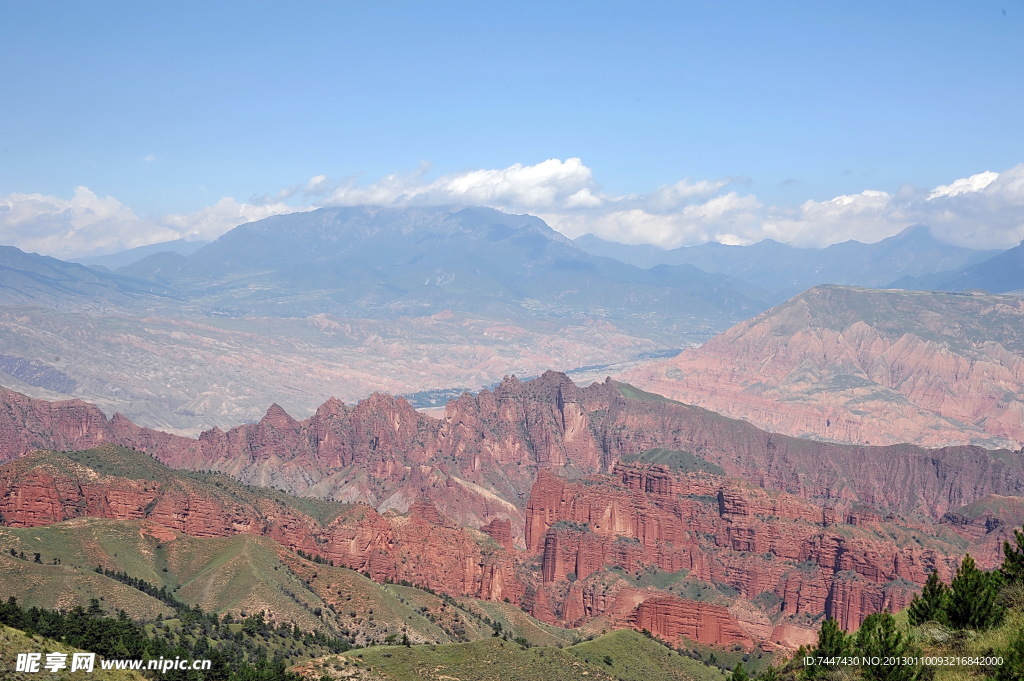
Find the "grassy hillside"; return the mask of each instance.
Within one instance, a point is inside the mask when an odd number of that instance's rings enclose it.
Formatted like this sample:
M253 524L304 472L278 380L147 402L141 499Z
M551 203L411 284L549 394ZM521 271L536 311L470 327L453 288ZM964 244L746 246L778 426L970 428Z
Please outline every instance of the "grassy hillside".
M614 381L613 384L625 398L630 399L649 402L683 404L682 402L676 401L655 393L648 392L627 383Z
M1001 626L986 631L953 632L933 624L911 628L911 633L921 643L922 655L940 657L976 657L1003 656L1003 665L1012 665L1007 652L1014 640L1024 632L1024 613L1019 610L1011 610ZM935 666L935 681L966 681L981 676L990 677L996 674L996 667L968 666ZM1024 660L1017 660L1016 678L1024 678Z
M101 598L104 608L109 612L124 610L141 619L172 615L173 609L153 597L94 571L97 565L125 570L158 586L166 583L161 577L167 577L145 559L147 552L151 557L156 540L143 535L140 524L92 519L77 519L50 526L24 529L0 527L0 598L16 597L19 603L50 609L69 609L75 606L87 607L91 598Z
M298 666L295 670L312 679L372 679L376 681L467 680L484 681L577 679L635 681L723 681L726 677L721 671L706 666L632 630L622 630L570 647L526 647L495 637L469 643L437 645L374 647L326 657Z
M567 652L582 658L589 663L598 663L607 667L609 672L622 681L724 681L726 675L720 670L683 655L633 630L624 629L610 633L602 637L567 648Z
M615 677L594 665L588 664L578 657L558 648L542 647L526 648L500 638L491 638L475 642L443 645L373 647L347 654L322 658L294 669L308 678L320 680L324 675L332 679L372 679L376 681L451 681L455 679L481 681L553 681L557 679L592 679L596 681L612 681Z
M721 467L706 461L687 451L658 448L653 448L638 453L624 455L621 460L625 463L658 464L666 466L672 471L678 473L705 472L717 475L725 475Z
M498 622L503 630L536 646L572 642L572 632L539 622L510 604L451 598L408 586L378 584L354 570L308 561L267 538L243 534L224 538L197 538L154 526L144 521L125 521L94 518L79 518L43 527L27 528L0 527L0 601L13 596L23 605L66 610L76 606L88 607L91 598L98 598L108 614L122 609L141 621L175 617L170 604L94 570L98 567L142 580L158 589L164 586L172 597L207 612L243 618L262 611L271 621L293 623L301 629L347 638L356 645L392 642L406 636L414 643L448 643L489 638Z
M352 505L323 499L294 496L273 488L247 485L221 473L206 473L170 468L144 453L112 444L104 444L93 449L77 451L51 451L41 450L6 464L18 472L39 468L48 468L65 474L69 471L83 479L93 479L97 475L160 483L162 494L178 491L197 494L207 498L254 509L261 507L266 501L311 517L323 525L327 525L343 513L355 509Z
M513 639L524 639L532 645L541 646L556 646L574 643L580 638L576 631L546 624L535 619L515 606L508 603L492 601L484 601L473 599L458 599L463 607L491 621L494 626L500 625L502 632L508 632ZM487 635L491 634L494 630L488 630Z

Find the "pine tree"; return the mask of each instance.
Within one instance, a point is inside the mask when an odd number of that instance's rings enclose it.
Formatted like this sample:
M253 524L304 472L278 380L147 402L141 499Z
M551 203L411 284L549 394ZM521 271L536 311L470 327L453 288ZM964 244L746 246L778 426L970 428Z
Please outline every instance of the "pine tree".
M933 571L929 576L920 596L915 596L909 607L908 614L910 625L919 625L926 622L933 621L942 623L946 622L946 611L949 588L939 579L937 571Z
M871 614L864 621L856 636L854 650L858 656L869 658L901 658L919 656L920 652L898 629L894 618L889 612ZM865 665L861 667L863 676L866 681L919 681L922 677L923 671L921 666L897 664L889 665Z
M730 675L728 676L727 681L751 681L750 677L748 673L741 662L736 665L736 666Z
M848 656L851 651L851 638L839 625L837 621L832 619L827 619L822 624L818 634L818 643L815 649L809 653L809 656L827 658ZM814 665L804 668L804 677L808 679L816 679L831 667Z
M1024 583L1024 531L1020 530L1014 530L1015 540L1015 546L1012 546L1008 541L1004 541L1003 545L1004 561L1000 569L1000 573L1004 581L1009 584L1020 583Z
M966 554L959 567L951 584L946 610L949 625L957 629L987 629L1000 623L1005 611L997 602L997 591L994 576L979 570L970 554Z

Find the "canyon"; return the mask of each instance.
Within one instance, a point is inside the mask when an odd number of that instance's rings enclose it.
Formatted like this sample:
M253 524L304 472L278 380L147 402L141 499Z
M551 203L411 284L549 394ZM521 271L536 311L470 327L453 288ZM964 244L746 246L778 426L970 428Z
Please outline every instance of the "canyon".
M564 375L550 372L530 382L508 377L498 387L451 401L440 420L421 414L402 399L378 393L352 406L328 399L311 418L298 421L274 404L259 422L189 438L148 429L79 401L45 402L3 389L0 396L0 509L6 525L25 528L81 517L140 519L195 536L264 535L289 548L367 572L376 580L416 583L448 594L509 602L547 623L582 628L632 626L675 642L680 634L701 643L770 649L805 643L824 614L854 628L869 612L905 607L932 569L947 579L968 549L988 568L998 562L1000 544L1022 518L1017 500L1024 485L1024 462L1019 452L963 446L930 450L910 445L879 447L838 445L778 435L609 380L580 388ZM101 452L92 466L81 455L31 452L41 450Z

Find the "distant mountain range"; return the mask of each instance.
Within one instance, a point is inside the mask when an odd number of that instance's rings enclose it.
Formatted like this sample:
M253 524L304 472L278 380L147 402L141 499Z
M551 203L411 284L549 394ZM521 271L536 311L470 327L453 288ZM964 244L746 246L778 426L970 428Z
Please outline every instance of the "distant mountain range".
M909 276L901 278L893 283L894 288L953 291L981 290L993 293L1024 292L1024 242L1017 246L981 262L958 270L938 272L930 275Z
M335 208L276 217L243 226L188 254L194 243L159 244L106 259L108 265L135 259L115 271L96 269L7 248L0 283L0 383L42 397L77 396L127 414L148 425L187 432L259 418L267 398L306 415L330 395L354 400L379 389L400 393L489 385L510 374L530 377L552 367L568 370L628 361L697 343L766 307L758 287L686 266L644 269L587 254L535 217L509 215L488 209L402 209Z
M952 279L947 270L961 266L960 287L981 286L998 275L1000 287L1012 286L1020 254L1017 248L977 263L992 254L941 244L920 226L872 245L849 242L822 249L799 249L769 241L743 247L712 244L670 251L614 245L587 236L571 242L537 218L481 208L390 208L346 207L277 216L235 228L212 243L167 242L104 257L107 267L91 268L6 247L0 253L0 381L38 397L79 396L150 425L187 432L259 418L267 398L307 415L330 394L353 400L381 388L400 394L489 385L509 374L532 377L551 367L564 370L639 361L700 343L776 303L785 292L820 281L877 286L932 277ZM657 257L677 261L645 268L581 250L581 245L648 265Z
M165 286L152 282L95 270L79 264L62 261L51 257L27 253L11 246L0 246L0 305L38 305L60 310L99 311L115 308L150 306L156 303L168 303L174 300L174 292Z
M815 285L826 284L884 287L903 277L907 282L938 273L950 273L983 262L1001 252L976 250L946 244L935 239L926 226L917 225L876 243L849 241L822 248L798 248L770 240L744 246L728 246L715 242L667 250L649 245L629 245L610 242L589 234L574 239L576 245L592 254L615 258L642 267L689 264L708 272L726 274L764 288L774 302L779 302Z
M150 280L183 293L191 302L220 315L305 316L322 313L354 317L389 318L407 315L428 315L444 310L501 319L585 318L611 320L630 329L659 334L664 340L701 334L764 309L764 294L757 286L685 265L644 269L585 253L536 217L506 214L487 208L430 208L414 209L345 207L276 216L241 226L189 255L168 251L152 254L117 270L119 274Z

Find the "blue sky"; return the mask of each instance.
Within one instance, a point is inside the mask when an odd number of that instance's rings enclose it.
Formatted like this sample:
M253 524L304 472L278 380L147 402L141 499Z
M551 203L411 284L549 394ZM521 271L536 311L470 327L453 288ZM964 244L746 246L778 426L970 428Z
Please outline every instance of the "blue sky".
M95 228L97 250L182 234L209 238L238 216L366 198L358 189L401 186L423 202L475 171L500 171L558 161L553 199L537 202L517 189L489 199L500 208L538 213L567 233L589 232L671 246L710 238L741 243L766 236L810 245L851 236L829 222L806 226L806 201L826 206L835 198L882 191L888 198L882 218L874 195L852 202L867 207L879 226L854 230L878 239L934 212L893 205L916 190L918 205L936 188L992 170L1002 182L975 180L996 215L987 238L1010 246L1023 237L1014 170L1024 161L1024 1L893 3L606 3L596 2L516 3L4 2L0 34L0 194L9 204L0 214L0 243L34 243L44 251L90 250L82 229ZM65 226L55 214L70 209L104 214L107 221ZM653 193L686 180L678 200L650 208ZM599 199L562 205L582 188ZM645 218L672 213L656 230ZM516 182L500 172L485 182ZM975 223L980 209L976 200L967 212ZM33 230L49 240L26 241ZM967 216L945 230L962 230Z

